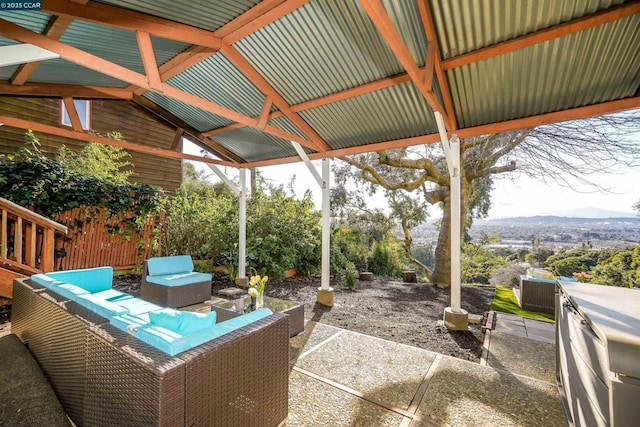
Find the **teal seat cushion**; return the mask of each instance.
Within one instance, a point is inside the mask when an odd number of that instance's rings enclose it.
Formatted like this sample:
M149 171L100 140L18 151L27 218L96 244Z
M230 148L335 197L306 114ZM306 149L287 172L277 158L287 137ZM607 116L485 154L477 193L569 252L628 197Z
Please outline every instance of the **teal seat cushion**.
M165 309L148 313L151 324L165 328L182 335L186 335L200 330L209 328L215 324L216 320L216 312L214 311L206 314L202 313L197 313L186 311L181 311L170 309Z
M36 283L48 289L58 285L65 283L55 278L43 273L31 275L30 279Z
M82 288L72 284L62 283L51 288L52 291L68 299L73 301L77 301L77 297L80 295L90 295L89 292Z
M115 289L109 289L107 290L98 292L93 294L96 297L107 301L114 302L125 299L130 299L134 297L129 294L119 291Z
M159 276L153 275L147 276L146 281L152 283L167 286L181 286L201 282L207 282L212 280L212 275L207 273L193 272L189 272L187 273L179 273Z
M110 319L110 323L119 329L130 334L144 342L172 356L190 349L270 315L272 311L267 308L262 308L250 313L202 329L196 330L184 335L161 326L146 322L146 319L141 316L134 316L127 314L115 316ZM148 317L151 322L152 313L148 313Z
M180 256L157 257L151 258L147 260L147 268L150 276L167 275L190 272L193 271L194 267L192 259L190 255L178 255Z
M113 271L113 267L99 267L95 268L63 271L46 273L45 275L58 280L62 282L72 284L80 287L86 290L90 293L94 293L106 290L112 288Z
M155 304L139 298L130 298L132 299L127 299L115 301L115 305L116 304L126 309L128 313L133 315L137 315L150 312L151 311L159 310L163 308L162 306Z
M133 334L133 330L138 327L146 325L150 323L148 313L145 313L135 316L127 313L119 315L110 318L110 324L123 332Z
M106 318L110 318L113 316L128 313L128 309L118 304L98 298L94 295L90 294L78 295L75 301L79 304L99 315Z

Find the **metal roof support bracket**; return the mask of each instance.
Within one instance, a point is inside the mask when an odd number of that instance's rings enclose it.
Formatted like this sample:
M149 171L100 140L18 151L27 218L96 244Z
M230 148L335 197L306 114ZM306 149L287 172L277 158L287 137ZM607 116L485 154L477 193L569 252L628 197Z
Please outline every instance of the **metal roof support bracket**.
M225 183L236 196L240 196L241 194L241 189L233 182L215 165L211 164L207 164L208 167Z
M298 155L302 160L305 164L309 170L320 187L320 188L324 189L327 185L327 184L319 174L300 144L292 140L291 143Z
M460 204L461 182L460 170L461 166L460 157L460 141L457 135L453 134L451 139L448 139L443 118L439 112L435 112L436 121L441 138L441 143L445 154L450 177L451 234L450 240L451 260L451 306L445 308L444 315L444 322L447 329L456 331L468 329L468 314L465 310L461 309L461 268L460 264L461 248L461 211Z

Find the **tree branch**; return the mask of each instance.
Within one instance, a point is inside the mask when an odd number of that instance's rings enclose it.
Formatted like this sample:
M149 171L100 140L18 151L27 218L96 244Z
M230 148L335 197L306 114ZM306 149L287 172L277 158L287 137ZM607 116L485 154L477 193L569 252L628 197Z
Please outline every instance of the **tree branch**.
M516 170L516 162L512 160L509 164L502 166L496 167L492 167L472 172L467 174L467 178L469 182L477 178L484 177L490 175L502 173L509 172Z

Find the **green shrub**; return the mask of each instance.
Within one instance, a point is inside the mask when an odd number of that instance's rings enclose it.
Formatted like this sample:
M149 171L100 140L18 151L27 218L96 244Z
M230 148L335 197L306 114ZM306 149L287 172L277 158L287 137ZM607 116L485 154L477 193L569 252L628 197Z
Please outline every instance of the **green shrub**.
M355 289L358 283L359 277L359 273L357 267L353 263L348 261L346 264L344 269L341 274L341 281L344 287L351 290Z

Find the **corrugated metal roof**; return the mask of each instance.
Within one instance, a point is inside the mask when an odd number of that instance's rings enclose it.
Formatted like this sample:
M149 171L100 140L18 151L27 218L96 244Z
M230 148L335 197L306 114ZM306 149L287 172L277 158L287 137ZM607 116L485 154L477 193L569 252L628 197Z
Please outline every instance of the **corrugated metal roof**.
M524 117L633 96L640 83L640 16L636 15L622 20L499 56L451 70L447 73L460 127L467 127ZM611 46L626 46L625 51L611 52Z
M197 130L201 132L232 124L233 122L185 103L154 92L146 92L143 96L180 118Z
M268 124L273 126L277 128L295 135L305 138L307 137L290 119L284 116L275 119L269 120Z
M363 145L375 142L380 142L423 135L436 132L437 126L431 109L423 97L412 82L407 82L402 84L335 103L329 104L302 112L302 116L320 135L333 149L337 149Z
M256 161L266 159L273 159L281 157L295 156L296 153L290 142L265 133L253 128L245 127L214 136L215 141L229 149L241 157L248 161Z
M272 24L236 43L235 47L246 57L284 98L290 104L296 104L402 72L402 68L368 17L354 1L317 0L301 7Z
M2 10L0 12L0 18L11 22L38 33L42 33L45 29L51 17L51 15L42 12L34 11L10 10L12 11Z
M265 96L241 73L237 69L223 54L217 53L167 81L170 85L251 117L259 116L264 102Z
M74 85L104 86L111 87L127 87L128 83L92 70L84 68L83 66L72 63L62 59L51 59L41 63L29 79L30 82L47 83L54 83Z
M624 0L594 0L586 1L564 0L505 0L483 1L453 0L430 0L433 21L437 31L439 45L443 60L508 40L602 10L624 2Z
M201 28L213 31L255 6L260 0L136 0L97 0L98 2L121 7Z

